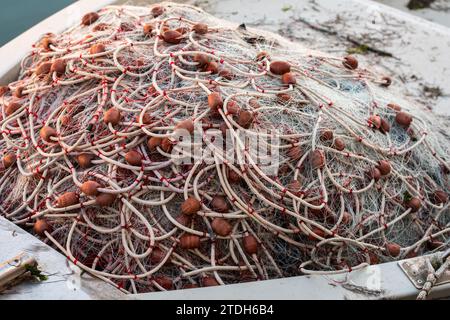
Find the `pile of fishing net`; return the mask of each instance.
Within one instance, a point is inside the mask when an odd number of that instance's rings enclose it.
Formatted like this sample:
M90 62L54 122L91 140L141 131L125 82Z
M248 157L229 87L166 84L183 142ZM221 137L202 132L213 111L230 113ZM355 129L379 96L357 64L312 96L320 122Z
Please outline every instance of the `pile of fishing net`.
M309 50L271 34L236 26L215 18L192 6L164 3L150 7L112 6L84 16L80 24L60 34L45 34L22 61L19 80L1 87L0 214L33 232L66 255L74 264L130 293L212 286L309 274L343 273L375 264L449 248L450 220L448 194L450 165L449 139L437 125L434 116L411 104L390 89L391 79L363 67L354 56L338 57Z

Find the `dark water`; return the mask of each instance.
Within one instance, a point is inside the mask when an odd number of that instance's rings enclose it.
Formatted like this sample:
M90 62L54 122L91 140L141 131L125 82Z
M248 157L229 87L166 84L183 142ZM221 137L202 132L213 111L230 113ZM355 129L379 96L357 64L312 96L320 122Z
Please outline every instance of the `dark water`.
M0 0L0 46L2 46L9 41L44 19L68 5L76 1L73 0Z

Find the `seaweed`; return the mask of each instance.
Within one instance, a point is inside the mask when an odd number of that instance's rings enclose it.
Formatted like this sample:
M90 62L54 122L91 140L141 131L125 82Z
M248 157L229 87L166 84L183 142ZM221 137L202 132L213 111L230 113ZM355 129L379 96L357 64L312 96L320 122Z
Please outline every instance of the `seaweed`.
M36 279L41 282L44 281L48 280L48 278L46 275L42 274L42 271L38 269L38 267L34 265L32 265L26 264L25 267L26 270Z
M407 8L411 10L418 10L422 9L429 8L434 1L435 3L435 0L410 0L407 5Z

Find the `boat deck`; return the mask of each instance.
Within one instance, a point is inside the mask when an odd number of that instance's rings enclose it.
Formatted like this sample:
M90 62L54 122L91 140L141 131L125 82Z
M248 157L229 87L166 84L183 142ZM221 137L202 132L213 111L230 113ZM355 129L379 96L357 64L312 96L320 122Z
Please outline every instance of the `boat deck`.
M286 0L281 3L268 0L198 0L191 3L221 18L274 32L314 49L343 55L348 51L361 53L359 59L365 64L379 69L395 78L394 84L407 96L421 103L423 107L442 115L439 121L450 123L450 67L448 56L450 49L450 29L374 2L363 0ZM193 289L188 296L179 291L147 294L126 298L151 299L207 298L212 299L350 299L413 298L419 292L407 278L396 262L373 267L360 272L352 272L345 280L352 285L341 285L342 278L318 276L300 277L247 284L233 285L221 288ZM89 299L124 298L117 290L99 280L95 280L85 274L81 278L72 275L79 273L76 267L69 265L63 256L24 231L0 217L0 261L8 260L23 250L35 256L45 272L50 275L49 280L41 284L23 283L0 296L0 299ZM0 61L5 61L0 67L0 82L10 81L16 76L19 57L14 61L11 57L17 52L27 52L42 33L58 32L67 27L87 11L95 10L106 4L113 2L108 0L94 1L81 0L44 21L0 49ZM438 298L450 295L450 283L433 290L433 297ZM133 1L138 4L149 1ZM72 285L72 279L79 281ZM375 287L368 286L373 282Z

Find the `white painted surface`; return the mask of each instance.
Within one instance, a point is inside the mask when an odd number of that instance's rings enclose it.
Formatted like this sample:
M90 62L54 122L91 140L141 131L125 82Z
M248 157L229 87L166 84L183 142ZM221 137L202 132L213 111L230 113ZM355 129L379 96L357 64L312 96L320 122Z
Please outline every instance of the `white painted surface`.
M172 300L176 299L193 300L199 299L214 300L269 300L348 300L383 299L415 299L418 291L404 274L396 261L379 265L373 266L344 275L322 276L306 276L280 279L216 287L163 292L135 295L131 299ZM450 296L450 283L433 288L430 298L441 298Z

